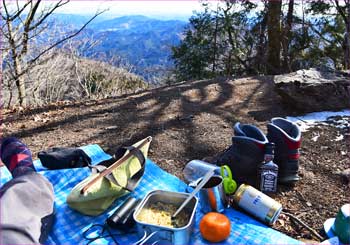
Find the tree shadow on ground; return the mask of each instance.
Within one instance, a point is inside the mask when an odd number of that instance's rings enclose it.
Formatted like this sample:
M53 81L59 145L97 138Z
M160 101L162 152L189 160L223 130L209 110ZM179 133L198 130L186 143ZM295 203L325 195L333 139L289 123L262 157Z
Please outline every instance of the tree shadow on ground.
M73 146L100 141L104 148L112 150L119 145L129 145L149 135L154 138L154 147L157 151L153 154L158 158L179 159L185 160L215 155L224 148L229 145L232 133L231 124L242 118L261 114L266 115L266 110L272 113L281 111L276 109L276 96L269 100L257 98L258 93L271 95L271 85L263 79L258 78L252 82L253 87L240 88L244 93L244 99L237 89L241 84L227 78L216 78L218 79L196 81L172 85L134 94L80 104L75 107L67 106L64 115L41 125L36 125L32 127L17 130L11 135L24 138L42 134L56 135L58 128L63 129L68 134L63 137L72 137ZM92 135L84 135L85 128L91 131ZM257 110L250 111L257 102L259 103ZM58 144L54 138L53 143ZM39 110L34 113L43 112Z

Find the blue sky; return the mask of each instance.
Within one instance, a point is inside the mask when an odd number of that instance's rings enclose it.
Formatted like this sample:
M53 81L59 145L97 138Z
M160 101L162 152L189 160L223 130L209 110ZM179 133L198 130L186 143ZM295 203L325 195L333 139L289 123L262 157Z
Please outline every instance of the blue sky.
M64 13L85 15L86 14L92 14L96 12L96 10L109 8L109 11L105 15L105 17L113 17L127 15L144 15L153 17L168 18L178 18L182 19L187 18L187 19L192 15L193 11L201 9L201 4L197 1L191 1L186 0L178 1L172 0L174 1L138 1L134 0L124 1L81 1L73 0L67 4L56 11L56 13Z

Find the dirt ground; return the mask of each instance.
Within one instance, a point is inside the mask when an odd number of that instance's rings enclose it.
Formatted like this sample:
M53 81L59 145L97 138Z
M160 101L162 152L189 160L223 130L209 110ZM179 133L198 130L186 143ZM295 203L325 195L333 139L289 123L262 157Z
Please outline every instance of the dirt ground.
M220 79L189 82L119 97L100 100L75 103L64 102L40 108L28 109L3 110L1 130L4 136L17 136L27 144L36 156L37 152L55 146L74 147L89 144L99 144L109 153L121 145L129 145L149 135L153 137L149 157L167 171L182 178L182 170L186 163L193 159L208 159L220 153L230 145L232 134L232 124L238 121L245 123L253 123L266 132L266 123L274 116L298 115L297 112L285 109L273 89L271 77L251 77L232 80ZM349 201L349 185L337 173L349 167L349 128L341 130L331 126L324 125L315 127L304 133L301 151L300 168L301 180L293 187L280 186L275 199L282 203L284 209L324 236L322 229L323 222L328 218L334 217L341 206ZM274 228L297 239L309 239L319 243L320 240L297 222L285 215L281 215ZM340 134L345 135L343 140L333 141ZM312 139L316 134L320 135L316 142Z

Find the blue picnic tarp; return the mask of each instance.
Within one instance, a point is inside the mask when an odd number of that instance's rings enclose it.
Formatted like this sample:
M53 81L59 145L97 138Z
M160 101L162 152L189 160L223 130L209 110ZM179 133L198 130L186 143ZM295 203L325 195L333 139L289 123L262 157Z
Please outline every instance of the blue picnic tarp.
M66 198L72 188L91 173L87 167L83 168L56 170L48 170L40 164L40 160L36 160L34 164L38 172L42 174L53 184L55 193L55 220L53 228L49 235L47 244L86 244L90 242L83 238L83 232L89 228L92 224L103 224L108 216L110 216L114 211L129 195L123 197L119 199L102 215L94 217L83 215L69 208L66 203ZM229 208L223 213L231 220L231 232L230 237L220 244L297 244L301 242L283 234L236 210ZM142 198L149 192L153 190L164 190L182 192L186 191L187 185L176 177L166 172L149 159L147 159L145 172L141 182L131 195L137 198ZM109 158L111 156L107 154L97 145L89 145L81 147L90 157L93 165ZM202 239L199 230L198 223L203 215L198 206L196 214L196 223L194 232L191 240L191 244L210 244L206 240ZM115 237L120 244L131 244L140 239L139 235L132 230L127 234L120 234ZM1 186L12 177L5 167L0 168ZM111 238L102 238L93 242L96 244L115 244Z

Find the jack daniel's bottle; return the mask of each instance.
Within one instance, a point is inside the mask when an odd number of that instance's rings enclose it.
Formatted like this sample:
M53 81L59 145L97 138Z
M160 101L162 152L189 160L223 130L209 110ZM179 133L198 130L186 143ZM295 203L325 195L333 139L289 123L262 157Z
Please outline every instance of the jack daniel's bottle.
M269 193L267 192L273 193L277 191L278 166L273 162L274 154L274 150L275 146L274 143L268 143L266 144L265 145L265 150L264 161L261 165L260 164L258 177L259 181L259 187L260 191L267 193Z

